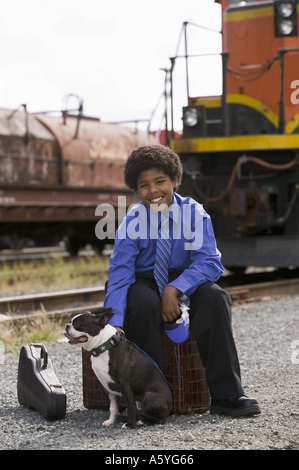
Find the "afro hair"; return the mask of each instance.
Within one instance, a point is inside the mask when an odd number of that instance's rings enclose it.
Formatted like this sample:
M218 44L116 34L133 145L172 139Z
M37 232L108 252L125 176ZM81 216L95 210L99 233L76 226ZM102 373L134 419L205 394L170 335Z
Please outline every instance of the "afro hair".
M124 177L126 185L131 189L135 191L137 190L137 182L139 177L142 172L154 168L162 171L169 176L172 182L177 181L179 186L182 180L183 168L179 156L170 149L162 145L149 145L140 147L134 150L128 158L124 170Z

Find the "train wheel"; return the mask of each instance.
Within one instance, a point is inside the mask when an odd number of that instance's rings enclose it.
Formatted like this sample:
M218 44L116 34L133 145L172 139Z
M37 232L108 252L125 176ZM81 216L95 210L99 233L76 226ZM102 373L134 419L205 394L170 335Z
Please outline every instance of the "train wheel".
M243 275L245 272L247 268L248 267L231 266L225 266L227 270L231 272L235 275Z
M105 241L107 240L99 240L98 242L93 245L94 249L96 250L99 255L103 254L103 251L105 247L107 242Z
M79 237L75 236L72 236L68 238L66 242L66 248L68 252L69 252L71 256L77 256L77 255L79 251L85 244Z

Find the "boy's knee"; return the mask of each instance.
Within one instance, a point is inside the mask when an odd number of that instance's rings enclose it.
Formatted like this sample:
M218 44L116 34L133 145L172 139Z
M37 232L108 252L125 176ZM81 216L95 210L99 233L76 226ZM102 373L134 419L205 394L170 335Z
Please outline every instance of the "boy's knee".
M214 283L213 284L211 287L212 297L215 301L220 302L224 302L229 304L230 306L231 304L231 297L229 293L221 288L220 286Z
M131 287L128 294L127 303L127 311L130 315L139 317L138 319L142 318L145 322L148 318L154 320L155 317L160 317L160 313L161 305L159 294L152 288L144 283L137 281Z
M225 313L230 315L231 305L231 298L229 293L225 291L220 287L216 284L212 282L207 282L199 287L191 297L191 304L192 318L200 317L202 322L204 318L207 322L209 318L217 318Z

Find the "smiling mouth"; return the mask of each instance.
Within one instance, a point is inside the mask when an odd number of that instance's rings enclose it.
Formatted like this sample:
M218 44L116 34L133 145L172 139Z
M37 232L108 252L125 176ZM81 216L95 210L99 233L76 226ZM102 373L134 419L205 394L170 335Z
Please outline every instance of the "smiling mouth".
M161 196L150 200L151 203L156 204L160 202L162 202L160 201L164 198Z
M88 337L85 335L80 336L75 338L71 336L67 333L65 331L64 336L66 336L68 340L69 338L69 344L79 344L84 343L88 341Z

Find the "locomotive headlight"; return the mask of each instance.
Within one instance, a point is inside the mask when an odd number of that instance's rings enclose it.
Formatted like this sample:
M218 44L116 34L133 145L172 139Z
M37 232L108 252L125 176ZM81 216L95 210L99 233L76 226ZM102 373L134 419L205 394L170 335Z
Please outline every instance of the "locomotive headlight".
M293 22L288 20L283 20L279 25L279 30L281 33L281 34L285 36L290 35L294 27Z
M282 17L287 18L291 16L294 12L294 5L290 2L284 2L279 4L278 9L279 13Z
M275 12L275 37L292 36L297 36L297 0L282 1L284 0L275 0L274 4Z
M190 109L185 110L183 116L183 122L186 127L193 127L197 124L199 119L197 111L193 108L188 108Z

